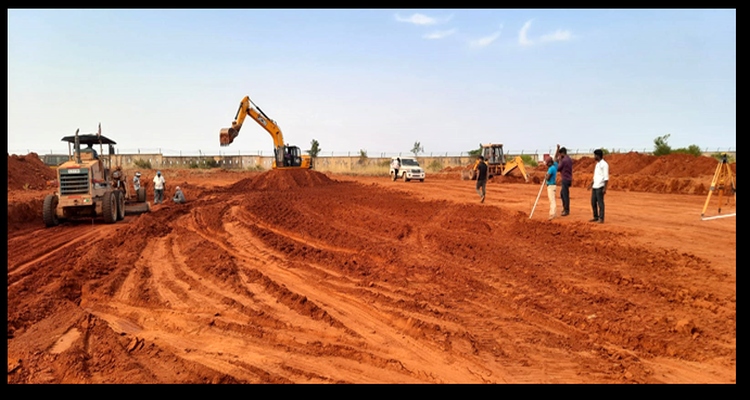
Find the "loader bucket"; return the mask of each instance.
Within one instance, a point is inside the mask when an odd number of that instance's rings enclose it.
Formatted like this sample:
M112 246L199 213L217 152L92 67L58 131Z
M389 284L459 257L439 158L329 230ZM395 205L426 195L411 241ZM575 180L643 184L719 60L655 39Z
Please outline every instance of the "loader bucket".
M223 146L227 146L232 143L235 138L237 137L238 133L234 128L222 128L220 131L220 145Z

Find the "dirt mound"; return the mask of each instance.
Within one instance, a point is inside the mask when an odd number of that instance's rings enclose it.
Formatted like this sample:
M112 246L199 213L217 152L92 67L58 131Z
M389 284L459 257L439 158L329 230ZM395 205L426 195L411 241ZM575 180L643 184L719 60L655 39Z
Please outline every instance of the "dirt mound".
M302 169L296 170L292 169L284 170L278 169L264 172L257 176L243 179L230 186L229 189L231 192L252 190L286 190L304 187L314 187L330 185L337 182L324 174L316 171Z
M7 213L8 217L7 222L7 231L10 233L27 227L34 226L38 227L42 225L42 219L43 201L45 194L40 193L34 198L19 200L9 200Z
M469 165L461 166L449 166L444 168L439 171L440 173L455 172L461 172L461 171L470 169L473 167L473 163Z
M24 156L12 155L8 155L8 190L31 189L43 189L48 186L48 182L56 179L56 173L54 169L44 164L37 154L32 152Z
M642 169L639 173L650 175L661 175L674 178L685 178L706 175L713 175L719 162L718 160L712 157L701 156L697 157L686 154L671 154L666 156L657 157L655 161Z
M660 157L636 152L630 152L628 153L623 153L607 155L605 158L610 165L610 170L616 168L618 174L636 174L656 161ZM595 159L591 158L590 164L584 172L592 172L596 163Z
M603 157L609 165L611 175L643 174L674 178L692 178L700 176L710 176L714 174L719 161L713 157L703 156L695 156L687 154L675 153L663 156L656 156L634 152L610 154ZM573 173L593 173L596 162L593 157L584 157L573 161ZM731 163L730 168L736 174L736 163Z

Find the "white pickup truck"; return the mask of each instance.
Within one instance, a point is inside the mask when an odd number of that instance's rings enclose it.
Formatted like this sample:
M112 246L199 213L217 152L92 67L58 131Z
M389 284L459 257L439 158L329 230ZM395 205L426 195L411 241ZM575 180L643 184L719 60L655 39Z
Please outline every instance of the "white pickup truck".
M425 176L424 169L421 168L416 158L407 156L405 157L392 157L391 161L399 159L401 167L398 171L398 175L394 175L395 172L392 166L390 169L389 174L392 180L401 179L405 182L409 182L411 180L418 180L423 183Z

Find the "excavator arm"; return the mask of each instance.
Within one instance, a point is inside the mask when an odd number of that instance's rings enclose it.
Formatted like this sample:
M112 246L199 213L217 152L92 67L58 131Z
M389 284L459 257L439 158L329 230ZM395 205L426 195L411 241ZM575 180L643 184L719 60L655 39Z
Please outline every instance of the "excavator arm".
M220 145L223 147L230 145L239 134L246 117L249 116L270 134L273 140L275 156L273 168L277 168L278 164L285 167L302 168L312 168L312 163L309 155L302 155L299 147L286 145L281 130L275 121L270 118L254 103L250 100L249 96L245 96L241 101L233 122L231 128L224 128L220 130Z
M270 134L276 148L284 145L283 135L277 124L270 118L256 105L250 100L249 96L245 96L241 101L233 122L231 128L224 128L220 130L220 145L224 147L230 145L239 134L246 117L249 116L254 120Z

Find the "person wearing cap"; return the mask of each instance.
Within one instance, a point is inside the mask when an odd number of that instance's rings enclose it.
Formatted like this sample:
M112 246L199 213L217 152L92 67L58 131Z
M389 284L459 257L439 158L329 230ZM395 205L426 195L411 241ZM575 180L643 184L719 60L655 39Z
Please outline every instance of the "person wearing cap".
M176 203L185 203L186 199L180 187L176 185L175 192L175 193L173 197L173 201Z
M133 179L133 184L135 192L137 193L141 186L140 180L141 174L140 172L136 172Z
M164 198L165 180L163 176L159 170L153 180L154 184L154 204L161 204Z

